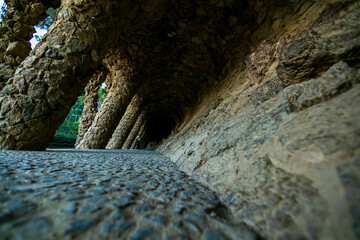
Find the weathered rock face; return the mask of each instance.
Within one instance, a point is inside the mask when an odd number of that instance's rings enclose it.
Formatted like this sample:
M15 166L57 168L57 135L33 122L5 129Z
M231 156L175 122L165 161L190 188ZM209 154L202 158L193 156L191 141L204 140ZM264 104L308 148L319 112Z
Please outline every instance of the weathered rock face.
M44 1L21 1L7 0L6 3L7 3L8 11L0 29L0 83L0 90L4 87L6 83L14 74L16 68L28 55L31 49L29 41L32 37L32 35L35 31L33 26L38 24L40 20L42 20L46 17L45 10L50 7L58 7L60 3L60 0Z
M359 60L360 32L359 9L344 11L344 8L324 21L334 5L330 5L308 30L274 42L266 40L247 58L245 71L236 69L226 77L229 84L220 88L205 100L188 118L189 120L171 134L158 148L184 170L220 193L239 219L258 231L267 239L355 239L360 237L358 207L360 175L359 161L360 151L359 130L360 79ZM304 14L314 11L310 8Z
M84 105L83 111L80 119L79 120L79 126L78 135L76 140L75 147L79 145L85 134L90 127L93 121L96 116L98 108L98 91L102 83L104 83L108 74L106 71L97 71L92 77L85 88Z
M237 221L247 225L267 239L351 239L360 238L359 200L360 196L359 150L360 58L360 6L358 1L345 0L293 1L263 1L259 0L239 1L126 1L62 1L56 21L45 38L18 67L13 78L0 92L0 147L8 149L44 149L78 95L87 84L86 107L83 113L81 129L76 148L135 148L135 136L141 136L143 148L150 142L158 144L158 150L168 156L185 171L218 192L231 207ZM110 86L106 100L97 113L95 106L97 86L106 78ZM9 54L18 54L16 44L8 43Z

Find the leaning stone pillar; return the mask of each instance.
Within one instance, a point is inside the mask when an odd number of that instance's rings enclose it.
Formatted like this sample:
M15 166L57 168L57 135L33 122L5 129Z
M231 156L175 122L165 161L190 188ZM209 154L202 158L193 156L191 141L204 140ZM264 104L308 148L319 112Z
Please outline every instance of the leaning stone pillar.
M106 147L106 149L121 149L128 136L136 121L141 111L141 102L142 100L139 94L136 94L131 101L131 102L127 108L125 113L123 117L122 117Z
M136 137L139 133L141 126L144 124L145 120L145 113L143 110L140 115L138 117L136 121L127 138L122 147L122 149L130 149L132 145L135 140Z
M143 144L143 142L146 131L146 120L141 126L137 133L137 135L136 135L134 140L133 141L132 146L131 144L131 149L135 149L136 147L136 137L139 136L140 136L141 139L140 146L144 145Z
M100 71L96 73L95 73L90 80L85 89L84 103L84 107L81 116L79 120L79 128L75 145L76 148L79 145L85 134L91 125L98 111L98 91L101 85L105 80L107 73L104 71Z
M56 7L60 4L60 0L50 1L26 1L6 0L7 6L8 9L0 27L0 90L4 87L6 83L13 75L17 66L27 57L31 49L29 41L32 37L32 35L35 31L33 27L46 17L45 10L50 7Z
M0 92L0 148L4 149L41 150L45 149L58 127L63 121L74 103L107 51L109 44L114 37L113 30L119 20L112 16L112 5L118 3L110 0L100 2L83 0L79 6L79 1L64 1L58 13L57 20L50 28L48 33L45 37L22 63L16 71L13 80L6 85Z
M100 149L105 147L112 135L133 96L136 86L134 78L135 76L135 68L131 63L125 59L117 61L118 64L112 67L111 71L112 79L112 86L102 106L96 116L90 128L85 134L83 139L77 147L80 149Z

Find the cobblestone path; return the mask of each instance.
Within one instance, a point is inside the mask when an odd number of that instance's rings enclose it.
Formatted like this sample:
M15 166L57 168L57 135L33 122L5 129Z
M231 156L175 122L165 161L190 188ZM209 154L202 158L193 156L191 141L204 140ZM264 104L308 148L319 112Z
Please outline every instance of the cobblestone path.
M211 240L234 239L256 239L256 235L239 224L233 223L228 210L215 195L214 193L195 181L177 168L175 164L156 152L144 151L107 151L96 150L92 151L50 151L40 152L0 151L0 239L142 239L200 239Z

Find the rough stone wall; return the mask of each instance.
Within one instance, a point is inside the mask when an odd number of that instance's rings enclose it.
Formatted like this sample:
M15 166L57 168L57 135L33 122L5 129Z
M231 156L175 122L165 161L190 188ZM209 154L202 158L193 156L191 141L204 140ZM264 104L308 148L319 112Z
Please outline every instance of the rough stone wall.
M300 7L297 23L284 31L281 26L286 23L286 17L277 19L270 25L260 28L267 29L272 25L272 30L254 33L252 39L267 39L256 46L246 60L246 69L235 68L225 77L223 86L217 89L192 112L188 114L183 124L172 133L157 149L168 156L183 170L219 193L224 201L229 204L238 221L246 223L267 239L353 239L360 238L360 218L358 214L360 174L359 167L360 145L359 139L360 129L359 121L360 87L359 53L360 39L359 4L355 2L331 3L309 2Z
M79 127L75 147L79 145L85 134L90 127L93 122L98 111L98 102L99 100L98 95L98 91L101 85L105 81L108 74L106 71L97 71L92 77L88 83L85 89L84 102L84 107L81 116L79 120Z
M108 48L108 43L112 38L111 27L116 26L114 19L109 13L118 7L111 2L93 3L83 1L79 3L75 1L67 1L62 3L56 21L50 28L44 39L18 67L12 80L0 92L1 115L0 120L0 147L4 149L45 149L56 129L65 118L78 95L84 88L92 73L97 67ZM107 20L98 16L108 16Z
M0 82L0 90L4 87L6 83L14 74L16 68L28 55L31 49L29 41L32 37L32 35L35 31L33 27L46 17L45 10L50 7L56 8L60 3L60 0L46 1L24 1L6 0L8 10L0 28Z

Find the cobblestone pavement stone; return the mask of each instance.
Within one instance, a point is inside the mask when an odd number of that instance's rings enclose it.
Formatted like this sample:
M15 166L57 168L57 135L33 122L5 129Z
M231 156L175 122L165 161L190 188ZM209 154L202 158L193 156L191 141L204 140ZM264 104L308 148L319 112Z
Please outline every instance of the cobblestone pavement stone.
M177 168L175 164L156 152L146 151L107 151L96 150L92 151L52 151L36 152L14 151L0 151L0 239L161 239L198 239L211 240L234 239L257 239L256 235L241 225L232 222L231 215L225 205L217 198L213 192L195 181Z

